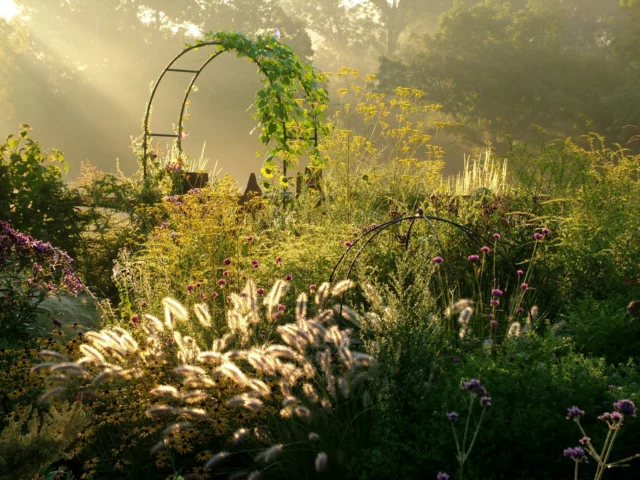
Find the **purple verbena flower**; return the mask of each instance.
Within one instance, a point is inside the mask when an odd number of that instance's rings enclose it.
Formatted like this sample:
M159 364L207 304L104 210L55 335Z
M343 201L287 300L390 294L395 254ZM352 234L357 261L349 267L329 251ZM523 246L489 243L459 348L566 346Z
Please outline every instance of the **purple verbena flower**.
M293 278L292 274L289 273L285 275L285 280L287 281L291 281Z
M618 401L613 404L615 410L620 413L626 416L630 416L635 417L636 415L636 408L634 402L628 399L624 399Z
M491 407L491 398L487 396L483 396L480 400L480 405L484 407Z
M493 306L498 306L500 302L499 300L494 298L490 300L490 304Z
M550 232L550 230L549 229L545 227L546 228L542 228L541 231L544 234L549 234Z
M132 323L137 326L139 323L139 316L134 314L133 316L132 314L131 321Z
M481 258L477 255L473 254L474 255L470 255L467 257L468 261L474 263L479 261L480 259Z
M261 288L257 288L256 293L259 295L263 295L265 292L264 288L263 288L259 287Z
M437 475L437 480L450 480L450 476L446 473L443 472L439 472Z
M523 290L523 291L528 289L528 284L523 282L520 286L521 290Z
M524 274L523 270L517 270L517 275L520 276L524 275Z
M227 281L224 279L219 279L217 283L218 283L218 285L222 287L226 285Z
M233 261L229 258L225 258L223 262L226 265L230 265L232 262Z
M494 233L493 236L493 238L497 240L501 238L501 235L498 233Z
M472 392L475 394L484 396L488 393L485 388L478 379L472 379L462 384L462 389Z
M442 257L438 256L432 259L432 263L438 265L436 264L440 264L444 261Z
M495 330L499 325L498 321L494 320L492 320L489 324L490 328L493 330Z
M195 287L193 285L189 284L186 287L186 288L188 292L192 292L193 291Z
M573 406L567 409L567 420L577 419L584 415L584 411L583 411L576 406Z
M501 297L503 295L503 291L502 291L499 289L493 289L492 292L492 296L495 297Z
M459 418L459 414L457 412L453 411L446 414L450 422L453 423Z
M482 248L481 246L481 251L486 254L490 252L490 248L487 246L483 246Z
M540 241L538 240L542 240L544 237L544 235L540 233L536 232L535 234L534 232L534 239Z
M589 444L591 440L591 438L586 436L583 436L579 441L580 444L585 445Z
M572 448L568 448L563 451L564 456L568 457L578 463L588 463L588 459L587 455L584 450L580 447L574 447Z

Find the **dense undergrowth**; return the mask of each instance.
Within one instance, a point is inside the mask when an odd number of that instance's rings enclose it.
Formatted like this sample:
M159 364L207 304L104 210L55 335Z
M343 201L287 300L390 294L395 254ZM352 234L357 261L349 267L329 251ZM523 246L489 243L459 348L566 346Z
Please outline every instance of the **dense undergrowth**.
M640 159L594 135L582 147L570 142L513 146L505 161L492 158L490 151L477 152L457 182L441 175L443 152L429 144L433 130L445 128L436 106L421 106L419 90L398 89L394 98L384 97L354 83L356 72L343 70L342 108L328 121L328 135L319 147L326 160L319 189L303 184L297 196L265 195L242 205L233 179L216 179L206 188L177 193L171 172L159 170L155 184L86 169L81 181L69 189L52 163L61 154L43 152L26 129L0 147L0 167L11 181L1 190L0 273L0 381L0 478L351 478L355 479L430 478L504 479L571 478L597 478L599 459L582 466L579 450L562 451L581 443L584 455L615 433L615 449L602 464L638 454L640 443L634 409L618 400L640 401L637 357L640 335L638 307L628 303L640 296ZM59 317L34 321L40 302L50 295L73 295L83 290L97 297L101 326L97 332ZM580 424L593 437L587 442L567 418L571 406L582 408ZM613 469L609 478L636 478L640 467L632 461L630 467ZM34 205L46 212L32 216L23 213ZM80 198L86 209L73 208L73 198Z

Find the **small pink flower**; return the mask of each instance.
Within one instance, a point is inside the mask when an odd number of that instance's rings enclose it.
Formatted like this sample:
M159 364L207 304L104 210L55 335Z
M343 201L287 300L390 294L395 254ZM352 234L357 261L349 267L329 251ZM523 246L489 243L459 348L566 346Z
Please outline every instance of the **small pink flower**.
M285 280L287 281L291 281L293 277L291 273L285 275Z
M229 272L227 271L223 271L223 276L229 276Z
M534 232L534 239L540 241L538 240L542 240L544 237L544 235L540 233L536 232L535 234Z
M500 302L498 301L500 300L493 298L495 299L491 299L490 304L493 306L498 306Z
M192 292L193 291L195 287L193 285L189 284L186 288L188 292Z
M498 321L494 320L491 320L489 324L490 328L493 330L494 330L499 327Z
M436 264L440 264L444 261L442 257L438 256L432 259L432 263L438 265Z
M131 320L132 323L137 326L139 323L139 316L137 315L132 315Z
M286 310L286 306L282 304L278 304L278 308L277 306L279 312L284 312Z
M519 307L518 306L517 313L521 314L524 313L525 310L523 309L525 308Z
M521 290L527 290L528 288L528 284L526 283L522 283L520 286Z
M494 319L494 314L492 313L491 313L487 316L489 317L487 318Z
M225 286L227 282L225 279L219 279L217 283L221 287Z
M247 242L251 242L253 241L253 237L251 236L247 237Z
M310 289L311 291L315 291L317 287L315 284L311 284L313 285L310 285Z
M265 292L264 288L263 288L259 287L261 288L257 288L256 293L259 295L263 295Z
M483 246L482 248L481 246L481 251L486 254L490 252L490 248L487 246Z
M493 236L493 238L497 240L501 238L501 235L498 233L494 233Z
M549 234L550 232L550 230L549 229L545 227L546 228L542 228L541 231L544 234Z
M345 241L344 244L347 248L351 247L353 245L352 242L348 241Z
M225 258L227 259L224 259L224 264L226 265L230 265L232 262L233 261L229 258Z
M215 298L218 296L218 293L214 291L214 292L211 293L211 295L214 299Z
M523 270L517 270L518 277L519 276L525 275L524 274Z
M480 259L480 257L479 256L474 254L475 255L470 255L467 257L468 261L474 263L479 261Z
M275 261L277 263L275 264L280 264L282 263L282 259L281 257L277 257Z

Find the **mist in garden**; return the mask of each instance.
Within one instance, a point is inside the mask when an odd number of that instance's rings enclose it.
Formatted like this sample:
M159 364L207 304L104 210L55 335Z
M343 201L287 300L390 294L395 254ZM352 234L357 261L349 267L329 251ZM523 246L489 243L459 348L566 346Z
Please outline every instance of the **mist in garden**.
M505 480L637 480L640 476L640 64L640 0L0 0L0 480Z
M441 132L435 142L445 147L450 173L461 169L464 154L488 143L505 145L505 134L516 140L536 140L539 127L555 138L576 137L589 132L602 133L611 141L626 142L634 133L624 126L638 123L635 56L639 33L633 4L616 0L515 1L501 2L434 0L375 0L345 1L323 0L147 1L111 2L93 1L3 0L0 15L3 32L0 59L1 130L14 133L21 122L31 124L44 144L64 151L70 164L70 180L79 174L80 162L88 160L101 170L114 171L117 158L121 169L129 175L137 169L136 157L130 149L131 139L139 136L150 88L173 57L208 31L231 29L250 34L280 30L284 42L321 72L336 72L342 67L356 68L363 74L378 73L377 91L389 92L400 85L424 90L423 102L441 104L445 120L465 125L452 132ZM258 171L264 158L254 155L261 147L249 109L261 79L256 67L230 54L215 60L200 75L188 111L186 153L199 158L203 150L210 169L215 165L243 182L250 171ZM167 76L158 93L152 117L152 131L171 134L176 125L188 77L177 72ZM198 68L209 52L186 56L177 68ZM332 82L332 104L339 103L338 82ZM171 144L170 139L157 139L163 149Z

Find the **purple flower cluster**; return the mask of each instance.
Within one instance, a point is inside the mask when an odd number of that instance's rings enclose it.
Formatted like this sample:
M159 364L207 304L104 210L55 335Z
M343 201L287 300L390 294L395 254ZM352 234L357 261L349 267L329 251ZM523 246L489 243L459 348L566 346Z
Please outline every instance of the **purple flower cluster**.
M584 415L585 412L580 409L576 406L573 406L567 409L567 420L577 419Z
M170 173L176 174L181 172L182 170L182 165L176 162L171 162L166 165L165 170Z
M624 399L618 401L613 404L614 409L621 414L625 416L629 416L636 417L636 408L634 402L628 399Z
M444 261L442 257L438 256L437 256L432 259L432 263L438 265L436 264L440 264Z
M480 257L479 256L474 254L475 255L469 255L467 258L468 261L474 263L478 262L480 259Z
M439 472L437 475L437 480L450 480L450 476L446 473L443 472Z
M586 452L580 447L570 447L563 451L564 456L568 457L578 463L588 463L588 458Z
M477 395L483 396L487 396L487 391L480 381L476 379L472 379L468 381L463 383L461 389L469 391Z
M453 423L459 418L459 414L457 412L453 411L446 414L450 422Z

